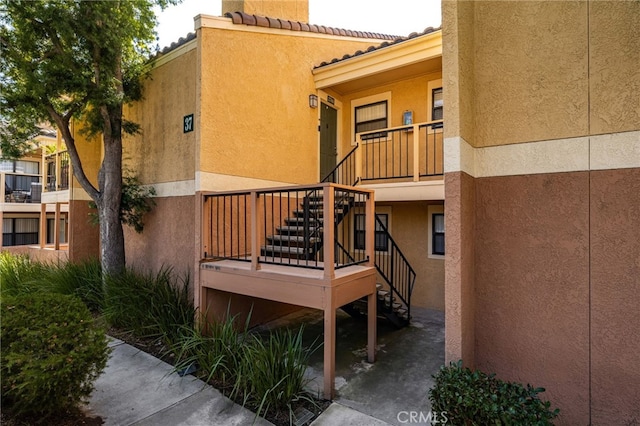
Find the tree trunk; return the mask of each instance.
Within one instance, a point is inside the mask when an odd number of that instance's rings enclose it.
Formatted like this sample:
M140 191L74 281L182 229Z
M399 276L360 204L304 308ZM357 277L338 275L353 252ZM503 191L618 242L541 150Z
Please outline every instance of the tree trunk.
M101 262L104 275L116 275L122 273L125 267L125 251L123 227L120 218L120 211L122 188L122 143L121 134L117 132L117 136L113 137L104 136L104 157L98 178L99 182L100 196L96 202L99 220L101 249Z

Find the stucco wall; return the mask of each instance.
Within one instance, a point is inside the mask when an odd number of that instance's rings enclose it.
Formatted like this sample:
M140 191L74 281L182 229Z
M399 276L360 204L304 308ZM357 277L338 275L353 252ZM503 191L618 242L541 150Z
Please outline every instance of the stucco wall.
M69 203L69 233L68 238L69 248L69 252L68 256L70 261L77 262L91 258L98 259L100 256L100 250L99 225L91 223L89 212L95 213L95 209L89 209L89 201L79 200L71 200Z
M484 371L495 372L502 378L544 387L548 390L543 396L561 408L563 416L571 424L587 424L589 407L589 181L588 172L577 172L488 178L476 179L476 197L475 281L476 313L475 317L476 365Z
M442 79L442 72L425 74L414 78L394 82L378 86L372 89L362 90L341 95L336 95L342 103L341 117L342 121L342 126L339 138L340 143L339 150L342 155L338 161L353 148L354 138L353 132L355 119L353 115L352 101L390 92L391 96L388 123L389 128L403 125L402 120L403 111L409 110L413 112L413 123L428 122L428 108L432 107L428 103L428 85L430 81Z
M265 34L210 28L202 28L198 34L198 42L201 46L202 89L201 142L199 171L295 183L317 183L319 172L318 158L319 138L317 129L319 116L318 109L311 109L308 104L308 95L315 92L311 69L323 61L371 45L373 41L320 37L306 37L284 34Z
M473 146L479 147L634 130L640 126L640 27L637 23L640 15L640 4L636 1L572 1L536 2L464 1L443 3L443 69L447 87L445 91L447 135L461 136Z
M640 165L640 91L640 2L630 1L486 2L443 2L446 145L448 149L445 182L447 213L446 307L447 357L466 356L481 368L507 378L546 387L546 396L562 409L558 424L634 424L640 420L637 404L640 392L636 365L640 348L636 330L640 322L637 312L639 264L637 199ZM467 176L473 196L459 199L462 186L460 176ZM470 289L474 301L469 330L469 309L464 307L464 293ZM475 253L466 257L456 254L467 243ZM474 340L475 354L466 352L463 344ZM475 227L465 227L473 219Z
M591 299L591 360L592 424L632 424L640 422L640 371L638 364L640 349L640 311L638 307L640 284L640 168L592 172L589 197L590 205L590 222L591 262L590 277Z
M377 203L376 207L381 214L387 211L379 209L389 208L391 231L392 239L397 243L416 273L416 280L411 301L412 306L425 307L444 311L444 259L433 259L428 257L428 241L431 236L429 232L429 216L428 209L429 203L425 201L415 202Z
M192 49L168 62L164 63L154 68L150 77L144 82L143 101L131 105L125 108L125 115L127 119L141 125L140 134L125 136L123 145L124 151L123 157L125 164L143 183L149 184L194 179L195 171L195 157L196 131L183 133L183 117L192 113L196 117L197 102L196 98L197 60L196 50Z
M445 362L453 362L462 359L467 366L473 367L475 363L475 285L474 281L475 253L475 228L476 224L475 213L475 179L463 172L445 174L446 201L445 220L446 246L445 275Z
M125 227L125 247L127 264L138 269L156 271L163 267L173 267L174 271L180 274L189 272L193 278L193 267L195 263L195 196L184 196L180 197L160 197L153 199L156 203L151 212L144 216L144 230L142 234L138 234L129 227Z

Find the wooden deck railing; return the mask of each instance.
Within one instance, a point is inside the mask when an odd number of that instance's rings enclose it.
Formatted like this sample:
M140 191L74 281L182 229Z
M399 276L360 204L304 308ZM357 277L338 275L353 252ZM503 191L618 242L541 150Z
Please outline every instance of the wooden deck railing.
M372 262L375 224L373 191L330 183L322 183L309 186L299 186L234 192L202 193L202 240L200 258L204 260L227 259L250 262L253 270L260 269L261 264L274 264L324 270L325 277L333 276L336 269L352 265ZM362 217L358 217L359 231L355 231L356 215L364 216L364 229L359 225L363 223ZM364 233L365 239L364 251L360 239Z

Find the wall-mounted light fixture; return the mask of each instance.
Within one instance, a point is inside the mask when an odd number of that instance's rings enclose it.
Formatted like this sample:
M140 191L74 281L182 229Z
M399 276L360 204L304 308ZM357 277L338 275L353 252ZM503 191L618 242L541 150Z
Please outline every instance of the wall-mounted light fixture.
M314 109L318 107L318 96L315 94L310 94L309 97L309 107Z

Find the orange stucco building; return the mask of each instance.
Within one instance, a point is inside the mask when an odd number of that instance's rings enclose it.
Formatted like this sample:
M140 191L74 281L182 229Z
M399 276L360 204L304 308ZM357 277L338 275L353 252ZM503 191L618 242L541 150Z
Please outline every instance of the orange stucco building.
M142 132L125 140L125 162L144 183L157 189L156 206L146 218L144 234L126 233L127 263L154 270L166 264L195 276L194 298L199 306L224 306L233 292L237 311L258 306L255 320L266 320L306 305L332 311L336 305L307 302L300 287L292 287L290 301L284 293L256 291L269 280L283 282L281 267L309 265L319 271L285 281L314 287L316 301L332 293L340 301L373 294L371 275L402 302L394 312L408 319L410 305L443 310L446 318L446 361L460 360L506 379L544 386L548 396L562 411L559 424L632 423L640 418L639 317L640 255L640 3L631 1L488 2L444 0L442 29L431 29L402 38L309 25L307 2L223 1L223 17L197 16L194 33L154 57L153 77L145 82L145 100L126 108L127 118L141 124ZM410 283L405 294L382 279L384 262L401 253ZM297 222L305 232L329 219L336 227L317 226L315 232L333 232L322 237L286 234Z

